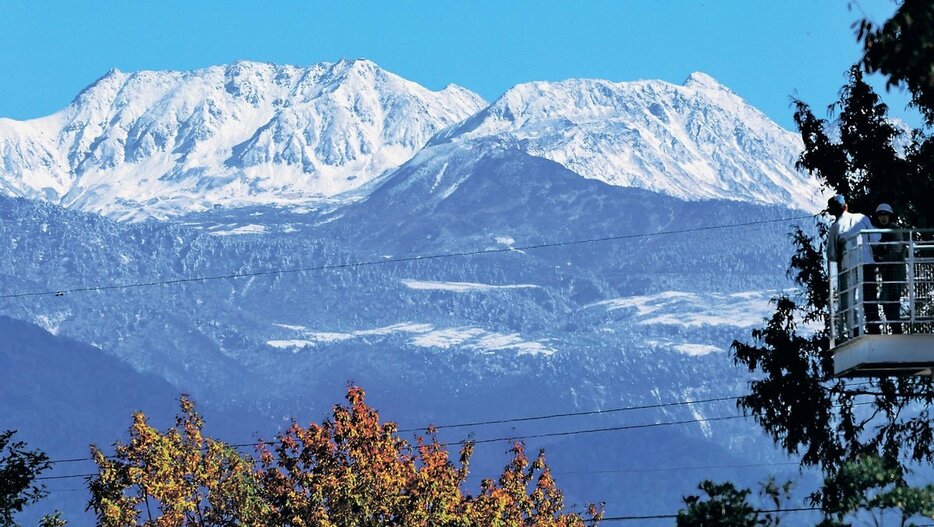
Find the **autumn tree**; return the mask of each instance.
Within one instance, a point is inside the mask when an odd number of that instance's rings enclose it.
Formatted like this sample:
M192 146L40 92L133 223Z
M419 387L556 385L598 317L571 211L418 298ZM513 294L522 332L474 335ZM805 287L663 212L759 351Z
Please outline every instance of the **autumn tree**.
M418 438L414 445L398 436L395 423L381 423L378 413L366 404L364 390L353 386L347 393L348 406L335 405L331 419L305 427L294 424L271 445L261 450L259 477L270 501L275 525L300 527L321 526L373 527L391 525L420 526L582 527L586 524L579 514L564 512L563 495L557 487L542 454L530 463L520 442L513 446L511 460L497 480L484 479L476 497L463 493L473 449L471 442L462 443L456 464L451 460L447 449L430 429L427 438ZM588 510L591 520L598 520L603 512L591 505Z
M563 496L554 481L542 453L530 462L521 443L513 446L511 460L497 480L485 479L476 497L463 492L473 448L470 442L462 443L456 462L451 459L446 445L439 442L433 430L411 443L398 436L396 424L380 422L379 414L366 404L364 390L352 386L347 393L348 406L336 405L330 419L304 427L295 423L269 443L260 443L256 462L225 444L202 436L203 421L188 398L183 397L175 426L162 433L153 428L142 413L135 414L128 444L117 443L115 456L105 456L97 447L92 449L99 473L90 481L91 505L102 527L157 526L161 527L250 525L285 527L472 526L527 527L582 527L596 524L603 512L595 506L588 506L588 524L581 515L565 511Z
M166 527L199 526L268 525L268 510L253 471L252 463L227 444L202 436L203 420L188 397L183 396L180 401L181 411L173 427L161 433L149 424L145 415L140 412L134 414L128 443L117 443L113 457L92 446L92 454L99 473L88 483L91 494L90 507L96 515L100 527L124 527L140 525Z

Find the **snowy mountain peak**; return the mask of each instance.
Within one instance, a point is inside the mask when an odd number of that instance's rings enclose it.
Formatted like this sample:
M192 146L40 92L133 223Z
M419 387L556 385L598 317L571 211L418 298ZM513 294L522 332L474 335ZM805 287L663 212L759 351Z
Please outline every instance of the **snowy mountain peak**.
M67 108L49 117L27 121L0 120L0 193L46 200L65 206L104 213L120 219L166 218L216 207L293 204L358 197L358 190L373 188L369 183L401 166L432 140L432 146L453 142L480 153L491 145L507 145L558 163L584 177L619 186L643 188L685 199L730 199L820 209L818 184L795 170L794 163L802 147L799 140L707 74L692 73L682 86L660 81L614 82L588 78L517 84L489 106L471 91L453 84L435 92L384 70L368 59L343 59L304 67L245 61L190 71L110 71L80 93Z
M517 85L477 115L437 136L432 144L451 142L471 143L495 138L497 143L513 144L530 154L555 161L582 176L618 186L643 188L685 199L725 199L789 205L806 210L820 210L822 201L818 182L795 169L795 162L802 148L799 137L783 129L707 74L694 72L682 86L660 81L613 82L593 79L573 79L557 82L534 82Z
M457 86L434 92L384 70L369 60L360 59L325 62L304 67L245 61L191 71L142 71L126 73L113 69L82 91L66 109L46 118L21 122L6 120L0 123L0 193L44 199L66 206L106 213L122 219L162 218L218 206L295 203L328 198L356 189L405 162L439 130L461 121L487 105L478 95Z
M718 89L730 91L727 87L722 84L713 77L703 72L692 72L682 85L685 87L697 89Z

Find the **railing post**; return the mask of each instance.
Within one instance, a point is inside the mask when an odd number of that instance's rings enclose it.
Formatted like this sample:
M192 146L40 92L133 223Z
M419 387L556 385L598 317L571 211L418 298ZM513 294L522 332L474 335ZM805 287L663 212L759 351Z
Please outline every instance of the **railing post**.
M832 272L836 266L828 259L827 268L827 274L829 282L829 298L830 332L830 345L831 349L836 346L837 334L837 322L836 303L837 299L836 290L836 286L837 276ZM839 273L839 268L837 268L837 272Z
M855 284L853 288L852 298L854 299L853 305L855 324L852 333L855 337L861 335L865 324L865 303L863 282L864 276L864 264L862 256L862 231L856 237L855 263L856 277Z
M909 230L908 243L908 265L907 274L909 298L909 309L910 321L909 330L913 332L916 321L916 313L915 270L915 266L914 255L915 251L914 242L914 232Z

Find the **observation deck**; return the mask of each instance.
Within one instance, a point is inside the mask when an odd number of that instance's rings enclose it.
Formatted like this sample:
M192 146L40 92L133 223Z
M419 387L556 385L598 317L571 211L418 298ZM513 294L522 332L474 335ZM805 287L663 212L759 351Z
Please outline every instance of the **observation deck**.
M846 246L839 266L835 263L830 263L830 347L834 354L834 374L839 377L879 377L917 375L930 376L934 370L934 229L873 229L860 231L859 235Z

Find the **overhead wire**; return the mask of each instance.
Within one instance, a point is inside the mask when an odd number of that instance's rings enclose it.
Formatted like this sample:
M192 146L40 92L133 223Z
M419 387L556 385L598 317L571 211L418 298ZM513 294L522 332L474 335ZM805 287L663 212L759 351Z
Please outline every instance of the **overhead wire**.
M584 474L588 475L603 474L638 473L650 473L695 470L729 469L758 468L772 466L800 466L800 462L794 461L786 462L752 463L717 465L702 465L667 467L637 468L602 469L598 470L579 470L557 471L552 472L553 475L569 475Z
M648 409L652 409L735 400L744 396L723 396L703 399L674 401L645 405L637 405L597 410L591 410L509 418L492 420L402 429L396 431L396 433L408 433L428 430L454 429L475 426L483 426L582 416L590 416ZM627 425L586 430L554 432L543 434L514 436L494 439L466 440L457 442L441 443L445 446L465 444L465 443L480 444L511 440L532 439L608 431L612 431L684 424L695 422L726 420L749 417L744 415L709 418L699 418L681 421ZM47 461L51 465L93 461L91 457L62 458ZM257 445L260 441L247 443L231 443L225 445L233 448L252 447ZM853 403L857 406L871 404L868 402ZM858 382L854 386L867 384L867 382ZM115 456L104 456L109 459Z
M709 422L745 418L744 414L734 416L726 416L654 423L647 423L590 429L554 432L550 433L519 435L507 437L476 440L467 440L455 442L444 442L438 444L442 446L448 446L469 444L487 444L499 442L552 437L562 437L575 435L629 430L679 425L702 422ZM51 480L90 477L97 474L75 474L73 475L49 476L36 477L35 480ZM257 442L252 443L234 444L225 445L231 447L240 447L255 446ZM80 461L90 461L92 458L85 458Z
M450 446L470 444L475 445L496 443L500 442L557 437L563 437L586 434L623 431L706 422L714 422L741 419L751 417L746 415L733 415L731 416L723 416L651 423L645 423L579 430L564 431L535 434L528 434L476 440L465 440L453 442L440 442L439 446ZM72 475L38 477L37 480L50 480L93 477L98 474L76 474ZM225 445L233 448L255 446L257 442L252 443L230 444ZM762 466L769 466L769 463ZM91 458L81 460L86 461Z
M467 251L421 255L406 257L390 258L295 268L232 273L219 275L211 275L143 282L89 286L6 294L0 295L0 299L13 299L43 296L62 296L66 294L133 289L223 280L319 271L338 270L380 265L415 262L482 255L507 253L632 239L746 227L799 220L815 216L809 214L803 215L752 221L740 223L713 225L664 231L608 236L575 240L567 240L501 248L492 248Z
M523 416L493 420L420 427L397 430L396 433L406 433L423 431L432 428L437 430L511 423L581 416L588 416L651 409L735 400L743 396L723 396L710 398L693 400L682 400L644 405L638 405L619 407L597 410L589 410L574 412L569 412L531 416ZM49 460L50 464L61 464L85 461L94 461L89 457L76 457L63 459ZM232 447L255 446L256 442L251 443L237 443L227 445Z
M551 474L555 476L574 475L588 475L634 473L651 473L700 470L735 469L789 466L800 466L800 463L795 461L789 461L787 462L751 463L735 464L711 465L694 465L674 466L647 468L630 468L587 470L566 470L552 471ZM84 486L75 488L51 489L45 489L51 492L75 492L87 490ZM81 474L68 476L71 478L82 476ZM92 477L98 474L89 474L85 477Z
M628 521L660 519L673 519L678 517L678 514L657 514L653 515L639 515L611 516L602 518L599 522ZM760 514L765 513L810 512L822 510L818 507L794 507L796 508L773 509L755 509L748 512Z
M726 396L696 400L689 400L633 406L596 410L549 414L545 415L510 418L454 424L440 425L430 427L437 430L512 423L534 421L568 417L598 415L630 411L696 404L734 400L741 398L743 396ZM415 432L425 430L429 427L399 429L399 433Z
M749 416L743 415L734 415L732 416L723 416L656 423L647 423L631 425L626 425L579 430L520 435L476 440L465 440L454 442L441 443L441 445L446 446L469 444L475 445L508 441L516 441L520 440L562 437L585 434L652 428L664 426L669 426L703 422L712 422L746 418Z

